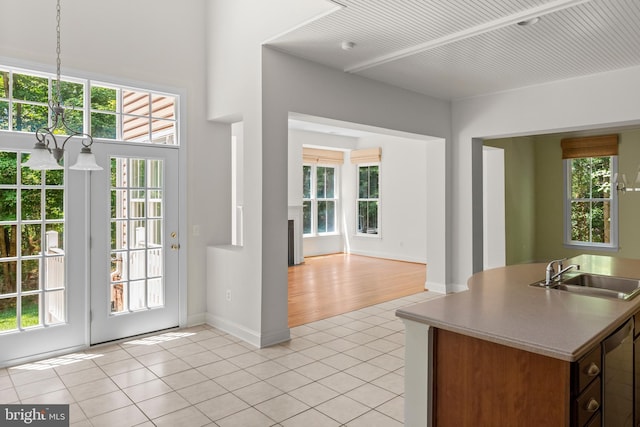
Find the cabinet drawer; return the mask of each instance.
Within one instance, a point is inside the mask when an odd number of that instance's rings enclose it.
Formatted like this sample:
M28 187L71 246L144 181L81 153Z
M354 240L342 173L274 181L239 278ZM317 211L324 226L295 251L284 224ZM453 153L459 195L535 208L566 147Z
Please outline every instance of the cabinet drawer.
M584 427L602 427L602 413L600 412Z
M601 355L601 347L598 346L578 362L578 385L577 389L579 394L589 383L592 382L594 378L598 377L602 369L601 362L602 364Z
M599 377L596 380L592 382L582 394L576 399L575 404L576 404L577 426L581 427L587 425L587 423L595 413L599 413L602 402L601 389L601 382Z

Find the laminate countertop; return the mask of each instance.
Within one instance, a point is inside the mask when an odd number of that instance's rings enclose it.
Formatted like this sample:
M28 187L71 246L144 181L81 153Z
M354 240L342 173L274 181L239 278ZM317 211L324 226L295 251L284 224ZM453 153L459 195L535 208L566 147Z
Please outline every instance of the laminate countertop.
M451 294L397 310L398 317L454 332L567 361L576 361L628 319L640 310L640 295L628 301L583 295L552 289L528 286L532 283L544 280L546 263L535 263L508 266L485 271L475 274L468 280L468 291ZM591 255L581 255L565 261L564 265L579 264L581 272L640 279L640 260Z

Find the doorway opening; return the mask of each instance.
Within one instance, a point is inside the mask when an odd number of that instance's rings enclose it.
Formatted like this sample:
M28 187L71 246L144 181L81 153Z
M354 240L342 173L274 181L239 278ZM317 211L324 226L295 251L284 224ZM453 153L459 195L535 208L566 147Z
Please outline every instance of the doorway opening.
M344 312L414 293L427 289L427 252L435 251L436 239L429 243L429 210L444 209L444 200L429 199L430 185L445 184L440 171L426 166L444 153L431 147L444 143L441 139L295 113L289 113L288 171L288 220L293 221L293 251L294 265L289 267L289 326L305 323L299 315L303 310L314 314L306 318L310 321L337 314L334 308L344 306ZM412 283L398 283L392 276L381 275L373 280L368 271L384 265L391 266L390 271L408 270ZM319 306L333 307L323 314ZM334 272L329 276L324 275L322 270Z

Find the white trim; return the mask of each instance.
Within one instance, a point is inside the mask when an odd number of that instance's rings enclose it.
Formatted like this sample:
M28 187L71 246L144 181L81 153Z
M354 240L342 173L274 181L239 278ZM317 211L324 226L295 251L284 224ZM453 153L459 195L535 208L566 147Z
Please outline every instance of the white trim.
M402 318L405 328L405 369L404 388L405 392L404 417L404 423L408 426L425 426L430 427L432 423L432 412L433 350L433 328L426 324Z
M446 294L447 292L447 285L442 283L431 282L427 280L425 283L425 290L427 290L430 292L441 294Z
M40 360L47 359L55 357L72 353L84 351L89 348L89 345L79 345L55 350L53 351L34 354L24 357L7 360L0 360L0 368L2 368L20 365Z
M188 312L188 282L187 267L189 240L187 207L188 203L187 173L188 169L188 153L186 117L187 117L187 95L186 90L180 90L176 92L178 105L176 113L178 116L176 119L176 135L178 135L179 144L177 147L179 151L178 159L179 167L178 179L179 205L178 211L179 219L179 231L178 239L180 246L178 267L179 287L179 326L182 327L189 325Z
M187 327L191 327L200 325L208 323L207 322L207 313L205 312L200 312L202 313L193 314L188 316L187 323Z
M377 238L381 239L382 237L381 227L382 221L382 197L381 184L382 166L381 162L366 162L364 163L359 163L355 164L355 175L356 173L355 182L355 222L356 222L353 236L356 237ZM359 201L372 201L377 200L378 205L377 214L377 233L373 234L359 232ZM364 199L359 198L360 179L360 175L359 171L360 167L369 167L372 166L378 166L378 197L375 199L368 198Z
M281 331L263 335L256 331L248 328L239 324L209 313L206 313L206 323L211 326L237 337L250 344L258 348L266 347L291 340L289 327Z
M341 231L341 224L340 215L342 207L340 190L342 185L341 172L341 165L335 164L303 162L303 182L304 180L304 167L307 166L311 167L310 178L310 198L305 198L303 193L303 203L301 213L303 220L304 208L304 202L311 202L311 233L303 234L304 238L311 238L327 236L338 236L342 235ZM317 193L317 167L330 168L334 170L334 198L318 198ZM334 231L326 232L318 232L318 203L322 201L334 202Z
M618 195L612 180L618 169L618 155L603 157L611 157L611 187L610 191L611 195L610 222L610 243L579 242L571 240L571 209L570 176L571 172L570 163L573 159L563 159L563 244L565 248L573 249L615 252L619 251L619 229L618 206Z

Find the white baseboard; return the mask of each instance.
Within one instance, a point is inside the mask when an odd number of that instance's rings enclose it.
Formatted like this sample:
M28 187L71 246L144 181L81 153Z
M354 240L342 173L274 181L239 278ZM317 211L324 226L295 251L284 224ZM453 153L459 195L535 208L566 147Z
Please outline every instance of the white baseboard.
M206 314L206 323L214 327L241 339L258 348L266 347L290 340L290 332L289 328L278 332L267 334L262 334L231 321L219 317L211 314Z
M368 251L350 250L349 253L355 255L367 256L369 257L387 259L391 260L407 262L425 264L427 263L425 259L420 258L387 253L381 253Z
M468 287L466 285L462 284L452 284L450 285L449 286L449 292L451 293L455 293L465 291L469 290L468 289Z
M48 359L72 353L84 351L89 348L89 345L82 345L78 346L75 346L50 352L41 353L21 358L11 359L13 360L0 360L0 368L8 367L12 366L16 366Z
M444 284L432 282L427 281L426 283L425 281L425 289L426 289L430 292L445 294L447 293L447 286Z
M206 323L207 317L206 313L202 312L204 313L200 313L188 316L187 323L187 327L189 327L201 325Z
M279 331L267 334L263 334L261 337L261 348L267 347L291 340L290 329L286 327L286 330Z
M443 294L451 293L455 293L468 290L468 288L466 285L454 284L450 284L448 285L440 283L431 282L427 281L425 284L425 289L427 289L431 292Z

